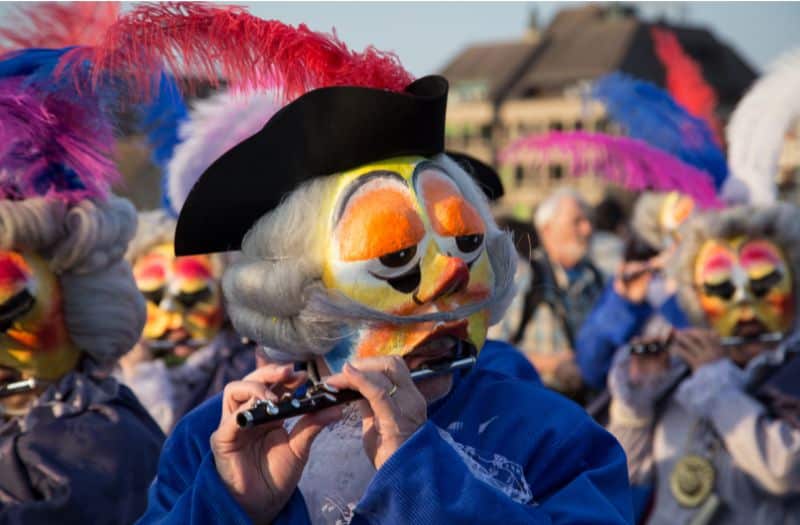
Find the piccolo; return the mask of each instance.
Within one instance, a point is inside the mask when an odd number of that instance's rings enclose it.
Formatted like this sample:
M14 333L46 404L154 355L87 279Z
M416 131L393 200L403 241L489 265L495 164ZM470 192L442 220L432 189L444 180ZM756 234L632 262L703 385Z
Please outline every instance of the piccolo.
M268 400L257 400L253 407L238 414L236 420L239 427L245 428L293 417L361 399L363 396L356 390L338 390L321 382L311 386L303 397L289 397L275 402ZM452 361L444 365L412 371L410 375L413 381L417 382L432 377L443 375L456 371L473 367L476 361L476 356L471 356Z
M770 332L753 337L735 336L724 337L719 340L722 347L732 347L744 344L761 342L762 343L775 343L779 342L784 338L784 334L780 332ZM666 350L673 340L673 332L664 340L628 344L628 349L631 354L641 355L656 354Z
M34 378L30 378L24 380L16 381L0 385L0 398L4 398L10 396L29 392L34 390L38 387L47 384Z

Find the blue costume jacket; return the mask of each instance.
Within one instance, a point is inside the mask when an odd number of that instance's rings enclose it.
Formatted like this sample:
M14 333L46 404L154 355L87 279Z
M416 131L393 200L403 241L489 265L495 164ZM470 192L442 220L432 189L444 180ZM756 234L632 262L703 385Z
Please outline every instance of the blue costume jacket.
M596 390L603 390L606 386L606 379L616 350L629 342L631 338L641 333L649 319L656 314L661 314L674 328L685 328L690 325L679 304L675 295L671 295L659 308L654 308L649 302L633 303L618 294L614 289L613 280L608 282L603 294L596 304L579 331L576 340L576 360L585 383Z
M130 390L113 379L94 373L91 361L87 357L78 369L67 374L47 388L24 416L16 416L0 425L0 525L87 524L128 525L144 512L147 504L148 487L156 472L164 435Z
M529 363L514 348L503 343L487 342L474 370L455 379L451 394L429 407L429 420L391 457L375 475L355 510L352 524L429 524L479 523L529 524L574 523L633 523L625 455L616 441L572 402L544 388ZM225 488L216 471L208 439L217 426L221 412L221 398L217 395L187 415L178 425L163 449L158 475L150 489L148 509L139 524L250 524L250 520ZM295 525L310 523L302 495L297 489L274 523ZM328 458L333 469L337 458Z

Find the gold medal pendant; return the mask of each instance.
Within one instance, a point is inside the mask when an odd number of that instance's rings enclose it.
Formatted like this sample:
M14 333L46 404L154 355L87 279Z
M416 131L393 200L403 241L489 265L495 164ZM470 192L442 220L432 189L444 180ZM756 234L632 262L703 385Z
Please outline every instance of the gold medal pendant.
M704 457L692 454L685 456L678 461L673 470L670 477L670 489L678 503L685 507L692 508L697 507L703 503L713 491L715 479L715 471L711 462Z

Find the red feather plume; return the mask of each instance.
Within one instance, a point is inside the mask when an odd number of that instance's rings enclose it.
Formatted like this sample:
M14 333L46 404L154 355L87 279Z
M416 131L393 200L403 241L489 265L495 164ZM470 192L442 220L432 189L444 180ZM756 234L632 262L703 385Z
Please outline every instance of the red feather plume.
M722 128L719 121L715 115L715 110L718 100L715 90L704 79L701 66L685 52L674 32L653 26L651 32L656 54L666 71L666 88L673 98L691 114L706 121L713 132L718 144L722 144Z
M27 48L60 48L77 45L95 45L103 39L106 31L118 19L121 4L116 2L41 2L15 6L11 13L3 17L4 24L0 28L0 53Z
M369 47L360 53L349 50L336 36L313 31L303 24L293 27L275 20L267 21L250 14L244 8L187 2L148 4L140 5L122 17L111 27L100 45L92 49L75 50L66 60L89 58L95 66L95 82L109 74L114 76L127 75L140 92L151 93L163 68L191 85L199 80L216 85L223 81L235 90L276 90L288 101L314 88L347 85L401 91L414 79L401 65L396 55Z

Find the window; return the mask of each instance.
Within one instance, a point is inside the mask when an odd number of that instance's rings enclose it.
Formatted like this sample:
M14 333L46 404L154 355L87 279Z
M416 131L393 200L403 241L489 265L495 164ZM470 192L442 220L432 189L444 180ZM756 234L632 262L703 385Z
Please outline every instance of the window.
M563 125L562 123L558 121L554 121L549 124L549 129L552 131L562 131L563 129Z
M516 165L515 168L515 183L516 187L521 187L523 183L524 177L524 168L520 165Z
M551 180L561 180L563 176L563 166L559 164L551 164L549 167L549 174Z

